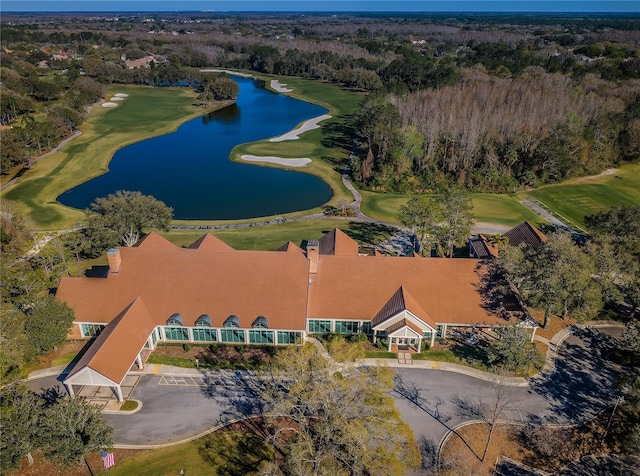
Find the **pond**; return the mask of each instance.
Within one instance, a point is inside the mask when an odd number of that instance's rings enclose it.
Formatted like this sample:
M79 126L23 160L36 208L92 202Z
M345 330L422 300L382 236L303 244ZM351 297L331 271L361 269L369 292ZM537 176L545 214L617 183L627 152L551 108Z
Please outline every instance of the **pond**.
M174 218L188 220L239 219L265 217L314 208L327 202L333 196L329 185L317 177L300 172L233 162L229 161L229 154L236 145L281 135L291 130L299 123L327 112L323 107L269 91L253 78L233 78L241 88L235 104L183 124L176 132L127 146L117 151L109 165L109 172L80 185L60 195L57 199L64 205L82 209L87 208L98 197L104 197L119 190L141 191L144 195L152 195L174 209Z

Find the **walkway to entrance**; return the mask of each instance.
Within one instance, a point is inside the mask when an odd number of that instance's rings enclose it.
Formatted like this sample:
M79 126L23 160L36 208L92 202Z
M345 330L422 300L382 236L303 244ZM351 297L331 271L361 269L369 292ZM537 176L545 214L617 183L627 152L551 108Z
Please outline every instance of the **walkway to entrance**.
M410 354L417 353L417 346L415 345L405 345L407 344L401 345L393 344L392 346L391 344L390 352L395 353L400 353L404 352Z
M409 365L413 365L413 362L412 357L410 352L405 352L402 351L398 352L398 363L401 364Z

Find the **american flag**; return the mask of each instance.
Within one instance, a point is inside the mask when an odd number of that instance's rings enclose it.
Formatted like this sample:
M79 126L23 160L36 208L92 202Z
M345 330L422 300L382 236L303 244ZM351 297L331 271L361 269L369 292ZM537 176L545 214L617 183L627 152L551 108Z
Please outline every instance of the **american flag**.
M115 464L115 460L114 453L107 453L104 451L102 451L101 454L105 468L107 469Z

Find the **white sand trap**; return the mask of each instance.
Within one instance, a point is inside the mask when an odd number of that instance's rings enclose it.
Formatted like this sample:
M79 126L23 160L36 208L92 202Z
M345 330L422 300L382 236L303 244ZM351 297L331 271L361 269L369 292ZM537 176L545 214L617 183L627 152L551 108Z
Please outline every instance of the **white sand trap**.
M117 93L113 96L118 97L122 97L120 98L128 97L128 94L122 93Z
M282 84L277 80L272 80L270 83L270 87L275 91L284 93L293 91L293 90L289 88L285 88L286 84Z
M113 107L117 107L118 104L117 104L113 102L104 102L106 103L102 103L102 107L113 108Z
M284 158L269 156L242 155L241 158L242 160L254 162L261 162L272 163L286 166L297 167L302 167L312 162L312 160L308 158Z
M203 69L199 70L199 72L208 73L206 72L217 73L225 73L231 75L248 78L254 77L251 74L243 73L225 69L219 69L215 68L213 69Z
M114 97L110 98L110 101L123 101L123 98L121 97Z
M323 115L315 118L310 119L306 121L299 127L289 132L277 137L269 139L270 142L278 142L290 140L295 140L299 139L299 135L307 131L319 128L319 122L328 119L332 117L331 115Z

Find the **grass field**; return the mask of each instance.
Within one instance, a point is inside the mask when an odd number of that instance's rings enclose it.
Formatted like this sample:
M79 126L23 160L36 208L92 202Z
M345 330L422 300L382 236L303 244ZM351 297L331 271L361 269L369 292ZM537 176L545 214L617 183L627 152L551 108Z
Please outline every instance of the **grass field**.
M496 194L472 194L473 209L476 221L501 224L505 225L514 226L526 221L536 224L545 223L545 221L531 210L520 203L520 199L516 195Z
M640 205L640 164L624 165L614 174L577 179L560 184L544 186L522 195L537 200L559 216L579 226L584 226L584 217L591 214L610 208L616 205Z
M203 114L204 110L193 105L195 94L186 88L156 88L137 86L110 86L108 90L107 97L119 92L130 95L115 108L94 107L88 119L81 127L82 135L69 143L58 152L38 162L33 169L25 174L17 184L8 188L2 197L15 202L15 210L24 215L28 215L39 229L58 229L71 227L84 217L83 211L63 206L56 202L56 197L63 192L107 171L109 161L118 149L143 139L168 133L176 129L181 123Z
M495 194L473 194L472 199L474 215L477 222L487 222L514 226L526 220L536 223L543 223L544 221L521 203L515 195ZM391 223L399 223L398 216L398 211L401 205L406 204L411 197L410 195L384 194L369 192L361 192L363 199L362 209L365 214L376 219Z
M113 476L125 475L148 476L159 476L183 474L188 475L205 475L218 476L234 474L257 475L260 462L273 460L274 454L273 449L268 447L257 437L236 431L220 431L195 441L175 446L143 452L128 458L121 462L116 459L116 465L109 469L109 474ZM104 471L98 474L104 475L108 473Z
M166 238L178 246L188 246L208 231L235 249L242 250L275 250L290 240L299 246L302 241L320 238L324 233L337 227L358 241L362 246L367 247L385 240L391 234L390 230L378 225L354 222L346 220L307 220L267 226L219 230L173 230L161 233Z

